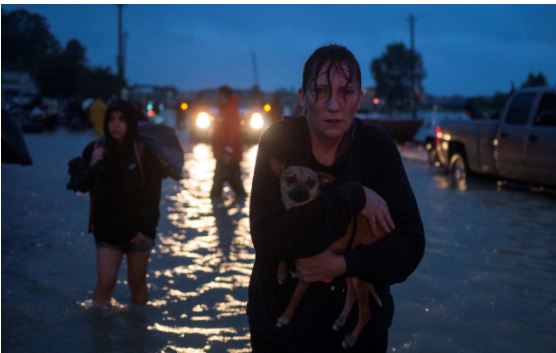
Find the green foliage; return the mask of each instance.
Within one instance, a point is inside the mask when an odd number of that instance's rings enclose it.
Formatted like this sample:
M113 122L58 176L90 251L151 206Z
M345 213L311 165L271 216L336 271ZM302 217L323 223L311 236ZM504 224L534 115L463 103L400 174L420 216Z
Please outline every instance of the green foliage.
M60 54L51 56L42 62L38 70L37 81L41 92L45 95L55 97L69 97L76 94L83 95L83 91L86 87L84 84L89 74L89 70L86 66L85 48L76 40L70 40L64 49Z
M113 94L117 94L119 91L120 83L117 75L113 74L109 67L98 67L89 71L89 76L88 74L84 86L83 96L90 97L102 98L106 100Z
M370 68L376 83L376 92L378 96L385 100L386 109L391 111L394 110L408 110L411 103L411 94L418 100L419 96L422 91L422 81L425 76L421 55L417 52L412 53L403 43L394 43L387 46L386 52L380 57L373 60L370 66ZM414 87L412 77L412 65L415 68Z
M106 98L119 91L119 85L117 76L113 74L109 68L90 68L87 64L86 49L79 41L74 39L70 40L62 50L59 42L50 31L48 24L44 17L24 10L17 10L9 13L2 12L2 67L6 68L25 71L29 72L36 82L42 95L59 98L76 96L99 97Z
M529 73L528 77L524 83L522 83L521 87L530 87L543 86L547 86L547 81L543 73L539 72L536 76L534 73Z
M2 38L1 42L2 50L2 56L1 61L3 67L26 71L30 73L32 77L36 77L38 68L42 61L60 53L60 45L58 41L50 32L49 27L44 17L29 12L25 10L18 10L8 13L2 12Z

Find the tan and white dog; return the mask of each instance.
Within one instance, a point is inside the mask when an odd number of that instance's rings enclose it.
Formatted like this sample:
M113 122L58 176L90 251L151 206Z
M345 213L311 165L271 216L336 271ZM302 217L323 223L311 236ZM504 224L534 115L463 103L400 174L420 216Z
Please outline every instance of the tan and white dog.
M286 209L304 205L319 197L322 187L334 181L334 177L325 173L317 173L309 168L295 165L287 167L273 158L270 163L271 171L280 178L280 185L282 201ZM374 285L357 277L346 277L346 285L347 289L345 303L343 309L332 328L336 331L343 327L356 300L358 304L358 320L356 326L350 334L346 335L341 346L346 349L352 347L357 340L359 335L371 316L369 300L369 294L382 307L382 303ZM348 227L347 233L331 245L330 250L336 254L344 254L350 248L352 249L360 245L370 245L382 238L384 234L373 235L366 219L359 214L354 221ZM281 327L289 324L304 294L310 283L299 279L297 286L283 314L278 318L277 327ZM281 261L278 266L277 279L280 284L284 283L288 275L286 261ZM352 227L356 227L354 232Z

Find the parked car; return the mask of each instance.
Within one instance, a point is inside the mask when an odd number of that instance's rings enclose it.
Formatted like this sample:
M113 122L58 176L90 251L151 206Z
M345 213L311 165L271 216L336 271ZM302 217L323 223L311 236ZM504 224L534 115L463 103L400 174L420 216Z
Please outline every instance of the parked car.
M455 180L464 180L469 172L491 175L506 180L513 180L535 185L556 187L556 87L535 87L518 90L511 96L498 120L442 121L436 131L436 149L438 160L443 167L453 175Z
M24 132L43 132L48 126L47 116L45 110L40 106L34 106L28 114L24 114L21 126Z

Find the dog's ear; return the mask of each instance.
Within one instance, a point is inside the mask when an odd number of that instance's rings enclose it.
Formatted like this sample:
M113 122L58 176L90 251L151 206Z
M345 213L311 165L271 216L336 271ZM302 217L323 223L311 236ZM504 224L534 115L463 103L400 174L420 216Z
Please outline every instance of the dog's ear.
M284 164L272 157L270 160L270 168L273 173L277 176L280 177L284 169Z
M317 174L319 182L321 186L325 186L329 184L330 184L336 180L336 177L327 173L321 172L320 172Z

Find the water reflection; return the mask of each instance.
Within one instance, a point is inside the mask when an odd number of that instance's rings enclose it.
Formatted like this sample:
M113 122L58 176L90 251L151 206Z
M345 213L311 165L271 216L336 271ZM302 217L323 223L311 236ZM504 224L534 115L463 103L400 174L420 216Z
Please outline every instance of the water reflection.
M152 271L154 285L160 292L160 298L154 298L149 304L162 310L162 318L148 326L148 330L168 337L163 352L204 352L220 349L219 343L226 343L226 352L249 352L249 336L245 312L247 288L254 258L254 252L250 238L248 216L248 200L235 197L230 188L225 186L222 199L209 199L215 163L210 145L198 144L185 153L187 175L167 198L167 220L173 230L169 235L161 237L157 251L160 259L153 260L153 266L159 265ZM257 148L253 146L245 149L241 165L244 187L249 194Z
M254 257L249 232L247 201L236 203L231 192L225 190L221 205L208 199L214 165L209 146L184 144L187 154L186 179L179 183L168 181L163 182L162 214L156 248L151 257L148 277L150 299L147 306L130 306L129 291L125 283L126 270L124 261L114 295L121 304L105 316L95 314L88 306L94 285L95 251L93 239L86 232L88 196L77 197L63 189L67 179L67 162L94 137L90 134L68 133L62 130L51 135L27 135L30 151L36 158L33 167L2 165L2 297L2 347L11 352L128 352L245 353L250 351L245 306L247 299L246 285ZM425 163L406 161L406 168L424 220L427 239L426 255L416 272L405 283L391 287L397 303L389 351L404 352L457 352L552 353L556 344L556 287L553 283L556 275L555 199L534 193L495 188L495 182L472 178L465 193L447 186L448 179L431 172ZM256 148L246 149L242 165L245 187L249 191Z
M552 352L554 345L554 325L556 286L549 284L556 273L556 239L553 235L555 200L541 195L497 187L495 180L476 177L469 179L465 191L451 184L451 177L428 170L418 164L406 163L412 185L422 213L427 237L426 255L416 273L403 285L392 289L397 300L398 317L419 317L419 326L412 321L394 320L391 351L425 351L434 344L437 351L466 352L476 351L478 347L489 347L486 351L521 352L525 351ZM435 328L440 321L446 326L440 333ZM485 339L484 332L491 332L493 339Z
M134 352L143 353L152 352L157 345L156 338L148 334L148 323L149 319L147 313L141 306L124 305L114 302L115 306L109 310L95 307L90 300L80 304L85 308L89 318L88 322L91 333L91 341L90 352Z

